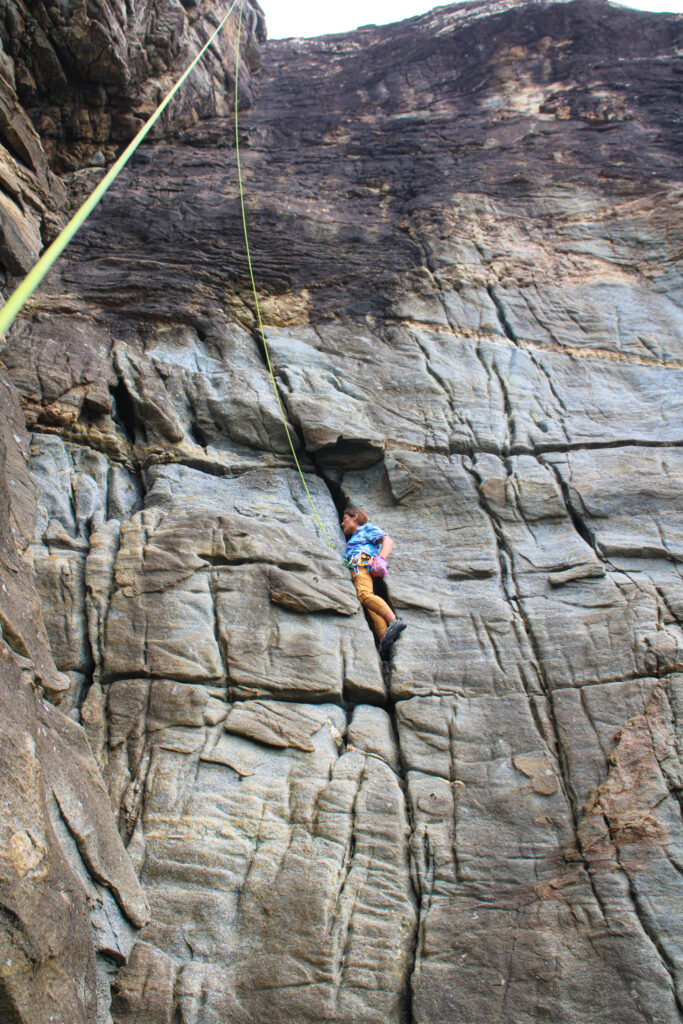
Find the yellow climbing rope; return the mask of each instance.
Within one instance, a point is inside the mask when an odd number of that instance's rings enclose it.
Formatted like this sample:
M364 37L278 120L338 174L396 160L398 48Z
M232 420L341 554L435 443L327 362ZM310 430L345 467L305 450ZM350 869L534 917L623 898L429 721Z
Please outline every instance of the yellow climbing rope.
M151 116L76 213L34 266L0 310L0 334L4 334L22 308L40 284L47 273L94 209L152 128L214 40L220 33L239 0L233 0L229 10L209 39Z
M249 273L258 327L278 407L295 464L318 525L329 548L334 548L326 534L300 465L292 439L283 408L272 365L263 325L253 269L248 233L242 172L240 154L238 96L239 58L244 0L241 0L239 13L235 78L235 105L234 109L236 158L243 232Z
M121 155L20 284L0 310L0 336L6 332L20 311L41 283L48 272L95 208L183 84L224 27L239 1L233 0L228 12L194 59ZM300 465L286 419L273 370L261 315L253 269L248 235L239 145L238 98L240 51L244 0L240 1L236 54L235 77L235 140L240 202L246 252L258 326L279 411L294 460L316 520L328 547L333 547L326 534Z

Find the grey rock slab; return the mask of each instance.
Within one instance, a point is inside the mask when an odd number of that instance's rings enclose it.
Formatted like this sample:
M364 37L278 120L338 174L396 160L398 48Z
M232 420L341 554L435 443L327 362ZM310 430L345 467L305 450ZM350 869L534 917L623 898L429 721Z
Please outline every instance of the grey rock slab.
M305 707L274 701L247 701L233 704L224 724L226 731L272 747L294 748L310 753L316 749L312 737L325 724L321 724L320 712L324 707L312 709L308 713ZM335 708L329 725L341 743L342 735L339 731L339 710ZM333 725L336 717L337 724Z
M407 624L407 629L394 646L392 655L391 694L396 701L418 694L495 693L523 692L525 687L540 693L540 672L529 639L520 628L517 616L495 580L476 583L452 584L446 594L437 589L431 592L404 590L397 584L391 584L391 592L397 608Z
M608 775L609 759L618 742L620 731L632 718L643 712L656 688L662 684L655 679L641 679L632 681L608 683L575 689L557 690L551 695L559 741L567 767L569 784L577 813Z
M238 1019L255 1019L264 1013L313 1023L324 1005L340 1020L383 1020L398 1014L411 953L414 915L405 842L408 830L404 799L397 778L383 760L355 750L343 754L341 744L347 721L340 707L254 701L234 706L229 715L240 735L224 732L217 740L210 731L195 752L159 733L149 738L153 745L140 827L145 849L142 878L154 908L154 923L143 933L145 942L118 980L115 1007L145 1013L145 1004L130 977L145 963L182 964L189 946L194 952L178 986L162 985L164 1010L171 1019L177 1002L192 1020L220 1021L228 1006ZM192 995L203 987L207 993L200 1016ZM382 984L377 986L374 971L382 963Z
M422 350L410 333L402 330L389 330L386 340L367 332L331 325L318 328L280 329L270 328L266 334L275 370L285 386L288 410L302 430L308 448L329 466L366 465L379 461L385 446L415 447L445 451L448 445L447 396L429 372ZM415 406L409 410L404 407L400 397L407 387L415 397Z
M609 443L625 444L679 443L683 437L683 426L679 368L614 361L607 358L572 358L556 352L528 351L481 342L481 349L488 364L494 366L509 403L512 445L529 450L550 450L557 448Z
M287 406L306 437L308 447L330 467L359 467L379 460L383 449L416 447L433 451L501 450L505 447L533 450L609 441L626 442L681 441L681 405L677 383L681 370L669 367L617 361L596 357L577 359L563 353L535 351L482 339L475 344L453 333L390 327L386 339L371 335L359 338L350 326L334 328L269 329L274 363L287 387ZM415 410L404 409L398 393L406 386L396 367L405 367L416 402Z
M331 328L269 329L273 358L286 383L288 407L307 438L307 444L329 467L359 468L379 460L383 448L419 448L432 451L503 450L506 446L531 451L609 442L642 443L681 441L683 435L678 368L635 361L616 361L593 352L581 359L559 352L528 349L483 338L475 344L453 333L389 327L386 339L373 336L357 338L351 328ZM399 365L411 375L410 391L416 395L416 410L405 411L397 394L404 385L396 370ZM392 371L385 380L383 364Z
M143 355L132 352L124 343L118 343L113 350L113 366L131 406L133 419L145 424L145 433L151 442L176 443L183 439L184 431L180 418L169 397L162 378L153 365Z
M347 749L356 748L383 759L396 774L400 773L400 757L392 717L383 709L366 705L357 705L354 709L346 734Z
M84 578L85 558L83 554L65 551L44 554L34 550L32 559L38 582L37 589L42 601L44 620L55 662L60 671L75 671L88 674L91 667L91 657L85 612L86 595Z
M679 953L683 921L678 900L679 870L683 837L679 802L671 790L669 763L674 755L673 718L666 694L655 687L643 709L631 717L621 730L609 759L609 771L592 799L584 808L577 829L577 836L586 860L597 871L618 867L628 881L634 907L644 932L650 937L657 935L657 946L662 963L670 973L676 994L680 1000L683 964Z
M137 930L149 919L147 903L113 821L109 799L82 728L36 696L30 661L20 661L2 642L2 713L3 856L0 860L3 911L2 948L4 1006L10 1007L14 1018L37 1024L48 1019L57 1005L73 1021L93 1020L100 1009L96 975L96 953L121 961L128 955Z
M299 444L291 423L284 424L268 370L251 336L224 318L217 317L208 335L189 326L149 325L140 337L117 343L113 350L113 366L119 380L117 401L119 416L125 411L134 430L140 450L157 457L156 446L182 445L189 452L195 449L194 459L229 464L231 453L245 454L254 449L283 456L290 452L287 430Z
M165 389L187 433L194 431L204 446L219 444L223 448L228 444L235 446L285 454L289 452L289 446L270 376L251 335L229 322L213 321L210 335L201 338L193 327L160 325L145 341L145 355L163 379Z
M99 529L92 531L89 540L90 545L85 564L84 579L86 590L86 608L88 635L92 662L92 680L98 682L101 676L102 663L105 646L105 634L110 595L114 591L116 557L121 541L121 525L119 520L113 519L108 521Z
M653 955L651 943L642 933L636 915L621 913L609 906L605 915L597 904L586 872L578 868L518 906L515 897L490 891L485 885L464 884L457 896L435 896L428 905L421 927L424 938L412 979L414 1020L420 1024L449 1024L460 1015L469 1020L486 1019L537 1020L539 1012L565 1024L584 1018L599 1024L617 1024L624 1019L673 1024L680 1018L667 970ZM606 935L606 922L614 934Z
M139 1024L143 1021L153 1024L170 1024L174 1010L174 992L180 967L179 962L148 943L139 940L133 949L124 970L120 971L112 987L112 1011L116 1020L124 1024Z
M57 435L34 433L31 439L31 454L29 466L39 497L40 516L36 525L36 539L58 546L60 540L65 547L70 545L64 534L71 538L74 549L79 550L92 532L110 518L125 519L142 507L142 486L138 477L123 466L111 461L102 453L87 447L66 443Z
M206 687L188 685L171 680L154 679L150 681L146 715L145 728L149 733L176 726L187 727L214 726L224 721L229 712L226 702L210 695ZM122 681L122 687L126 687L128 681ZM119 684L113 683L114 688Z
M148 906L129 859L126 854L111 817L107 793L97 770L83 730L48 704L44 704L38 711L44 725L50 724L57 738L52 747L62 754L55 759L52 790L62 816L77 845L81 857L92 877L109 888L124 914L133 925L139 928L149 920ZM83 776L88 777L89 798L87 802L81 798ZM68 748L70 756L65 756Z
M271 602L282 606L287 609L304 615L324 611L333 611L343 615L354 615L358 608L356 598L346 590L339 589L330 591L330 581L325 579L324 573L302 579L302 575L273 567L267 570L266 575Z
M153 528L161 517L158 513L139 513L128 523L122 525L121 544L116 557L114 588L109 601L102 663L103 677L151 675L179 678L188 681L220 679L224 672L214 628L213 601L208 573L192 572L193 566L202 564L196 555L177 548L164 549L162 540L154 545ZM182 534L171 529L170 538L177 545ZM150 542L150 560L145 565L145 547ZM133 584L137 573L140 577L140 585Z
M681 497L681 485L683 481L683 453L674 447L661 449L626 446L608 450L571 452L561 456L547 456L567 488L572 509L589 532L599 552L608 558L657 559L683 561L683 501Z
M501 697L443 698L417 698L397 704L397 720L401 752L407 771L407 784L414 828L412 847L421 880L421 890L448 895L456 883L480 880L502 887L523 885L554 876L559 862L573 844L573 824L561 780L561 771L546 737L539 733L526 695ZM451 843L428 838L432 824L442 833L444 820L451 829ZM424 852L438 847L443 851L437 867ZM436 776L433 798L429 788ZM447 781L449 792L438 780Z
M431 353L431 365L453 399L451 450L516 451L542 451L611 443L676 443L681 441L681 415L676 368L589 356L578 358L553 351L536 350L482 339L475 345L451 336L422 333L422 343Z
M384 696L384 686L372 642L359 615L347 618L358 610L348 577L337 557L290 519L290 526L263 518L268 506L262 506L259 520L239 512L211 518L198 513L167 513L154 506L121 526L121 540L114 567L114 587L107 607L102 662L103 678L148 675L174 678L190 682L226 682L234 694L242 697L278 694L291 697L313 696L317 699L340 699L347 684L352 693ZM284 599L283 580L292 600ZM296 611L290 607L296 597Z
M525 629L541 663L545 685L551 688L646 675L666 656L660 645L672 645L675 653L679 645L676 627L669 627L661 637L656 589L618 571L610 572L578 531L562 499L560 488L553 475L528 456L508 460L505 465L493 455L477 458L474 465L482 497L500 531L502 548L509 563L511 593L517 602Z
M516 290L495 288L494 293L504 310L504 314L516 339L542 344L585 348L662 361L679 360L683 355L681 336L683 329L683 311L671 298L635 281L627 282L607 279L576 284L572 282L561 285L542 284Z
M486 359L481 343L476 343L462 330L462 317L456 317L458 331L439 331L395 328L404 331L416 341L423 353L427 370L443 390L448 403L446 410L450 431L449 448L452 453L475 450L500 451L510 443L509 430L502 387Z
M212 653L193 670L179 661L175 672L162 667L158 674L178 677L223 678L214 658L219 649L230 691L241 697L282 695L290 698L341 699L343 692L355 699L384 699L385 689L372 639L362 619L349 576L337 554L323 544L311 521L302 523L301 514L308 505L297 475L289 471L248 471L233 478L210 478L207 484L197 471L181 467L158 467L152 472L145 516L156 524L145 548L144 571L138 570L143 535L131 524L117 559L118 582L125 590L129 579L135 590L162 590L165 621L177 605L177 636L187 635L171 649L204 649ZM203 620L201 642L188 640L188 617L181 618L182 601L174 596L174 586L208 589L216 612ZM117 630L111 644L126 646L131 623L141 621L136 609L157 600L116 591L107 627ZM328 492L315 480L310 487L323 516L328 539L340 535ZM139 675L139 664L128 659L108 670L109 674Z
M38 259L42 245L40 233L40 219L36 211L24 210L3 193L0 199L0 209L2 224L2 235L0 241L0 257L5 268L16 274L27 273Z
M70 680L57 669L49 643L41 600L37 590L39 583L32 564L31 544L40 519L34 482L28 470L29 440L17 393L2 372L0 378L0 500L2 511L0 519L0 630L5 641L19 658L30 659L35 671L34 683L51 699L57 701L70 691Z
M604 853L593 850L587 873L575 844L572 810L564 794L563 769L555 757L553 735L543 735L525 697L416 698L397 704L397 722L413 827L411 842L416 888L421 897L420 936L412 981L414 1018L425 1022L446 1021L463 1012L463 993L468 1014L486 1013L487 1017L509 1012L517 1019L536 1019L539 1004L563 1021L576 1012L607 1022L643 1012L645 1020L676 1021L677 1012L666 962L651 958L652 923L665 909L670 893L667 870L641 868L641 892L634 905L628 883L615 859L607 872ZM596 694L604 692L603 710L623 696L633 710L641 705L637 684L619 684L619 688L592 687ZM585 756L580 743L565 746L568 736L562 731L562 759L570 758L570 778ZM612 789L625 818L641 800L617 784ZM610 1000L601 1000L593 986L596 975L610 986ZM662 794L644 782L648 809ZM633 848L625 870L636 877L638 856ZM675 948L676 914L664 930ZM561 691L573 700L577 691ZM598 834L586 831L586 843ZM589 947L590 970L584 965ZM621 712L612 708L613 722Z
M429 564L431 576L452 581L493 578L498 575L499 566L494 532L479 504L476 487L460 456L427 456L422 453L398 450L388 454L382 467L362 475L346 474L343 478L343 488L350 501L367 505L368 514L394 538L395 546L391 559L392 571L419 574Z
M231 572L218 574L215 584L216 619L219 640L226 653L227 683L234 697L279 696L285 699L341 700L348 678L353 686L383 696L385 692L371 638L360 616L351 621L357 626L352 632L345 615L340 622L327 616L305 617L271 601L267 582L259 568L235 567Z
M244 1002L253 1017L270 1007L280 1016L289 1011L297 1020L317 1020L321 1003L341 1021L360 1019L380 1021L399 1014L414 925L414 911L405 855L394 841L408 832L402 793L395 776L383 762L355 751L342 756L322 796L318 831L327 853L320 859L310 860L314 848L305 830L296 828L273 885L273 865L280 860L276 847L264 846L255 857L243 890L245 913L244 938L252 937L254 925L260 932L261 957L244 957L245 947L241 946L236 958L245 974ZM341 876L334 869L335 851L353 835L353 853ZM280 922L303 903L308 906L299 928L282 934ZM298 996L278 987L297 979L308 980ZM341 880L344 888L334 910L328 902ZM279 913L268 912L264 898L282 908ZM325 986L326 960L332 976ZM375 971L380 968L383 982L378 986ZM309 960L311 948L316 951L313 963ZM267 991L259 992L267 978Z
M179 465L151 466L147 473L149 485L145 498L145 507L172 512L196 511L209 520L211 515L221 515L233 512L243 516L263 535L272 530L283 536L282 525L296 534L296 540L308 549L320 550L325 543L298 474L294 468L272 468L253 455L227 476L212 476L190 467ZM343 536L339 528L339 520L328 489L319 478L307 471L306 482L326 534L331 543L343 550Z
M32 436L29 469L36 488L40 510L30 551L38 582L45 622L54 656L61 670L90 676L94 658L99 666L98 627L93 621L94 604L98 606L100 626L103 621L102 597L111 591L110 574L99 556L118 540L118 521L108 519L112 511L129 518L141 505L141 486L139 480L126 469L110 462L102 453L64 442L60 437L36 434ZM98 587L100 572L106 582ZM92 547L99 555L91 558ZM98 602L95 594L103 590Z
M388 585L392 601L409 626L392 651L391 693L395 700L426 693L523 691L525 686L539 690L538 673L533 652L502 585L500 560L494 528L480 503L474 479L464 466L461 455L448 457L400 451L387 456L386 465L342 476L341 486L350 503L362 505L396 543L389 560Z

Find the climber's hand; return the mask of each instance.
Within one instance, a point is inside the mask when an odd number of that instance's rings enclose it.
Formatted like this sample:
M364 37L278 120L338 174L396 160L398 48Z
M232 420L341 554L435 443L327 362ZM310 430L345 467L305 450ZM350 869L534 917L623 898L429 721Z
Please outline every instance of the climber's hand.
M370 563L369 570L372 576L378 578L384 578L387 574L387 559L377 554Z

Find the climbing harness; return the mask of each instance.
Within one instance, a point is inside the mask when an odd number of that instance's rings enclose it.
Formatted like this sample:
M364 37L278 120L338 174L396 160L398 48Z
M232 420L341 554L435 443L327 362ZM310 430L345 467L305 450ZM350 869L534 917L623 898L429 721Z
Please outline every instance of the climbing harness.
M291 436L277 386L263 325L253 269L248 233L239 143L238 98L240 51L244 0L233 0L228 12L188 67L114 164L16 289L0 310L0 337L7 331L20 311L41 283L48 272L95 208L191 73L224 27L236 6L240 2L235 64L235 101L234 108L236 156L242 224L250 279L258 327L278 407L295 464L318 525L329 548L334 548L327 536L303 473Z

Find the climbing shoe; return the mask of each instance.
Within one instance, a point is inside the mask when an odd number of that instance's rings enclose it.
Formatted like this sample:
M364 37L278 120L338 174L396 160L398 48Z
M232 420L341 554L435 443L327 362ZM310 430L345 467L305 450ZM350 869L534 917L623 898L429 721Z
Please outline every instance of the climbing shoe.
M393 645L407 625L404 621L397 619L390 623L384 636L380 644L380 654L383 658L387 658Z

